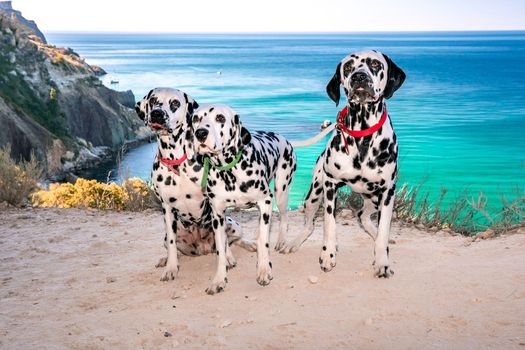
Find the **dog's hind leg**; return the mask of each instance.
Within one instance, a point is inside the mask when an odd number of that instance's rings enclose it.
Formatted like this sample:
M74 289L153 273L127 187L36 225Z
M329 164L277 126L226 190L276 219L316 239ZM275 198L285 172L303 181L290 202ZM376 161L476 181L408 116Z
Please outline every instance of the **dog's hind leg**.
M296 157L291 146L289 146L288 150L280 160L274 182L274 190L277 206L279 210L280 218L279 234L277 242L275 246L275 250L279 251L285 247L286 241L286 235L288 228L288 204L290 188L294 173L296 169Z
M156 268L165 267L167 262L167 256L165 257L160 258L158 262L155 266ZM164 239L164 246L166 249L166 251L168 247L167 242L167 234L166 232Z
M278 252L285 254L296 252L299 248L310 236L313 233L315 220L315 216L320 206L323 193L323 177L322 166L324 159L322 154L318 160L314 169L312 182L309 191L305 200L305 204L304 208L305 214L305 227L301 235L298 236L290 242L285 243Z
M371 215L378 211L378 205L373 202L375 201L371 198L363 197L364 204L362 208L358 211L357 215L358 219L366 233L370 235L374 241L376 240L378 228L371 218ZM377 202L377 197L376 200Z

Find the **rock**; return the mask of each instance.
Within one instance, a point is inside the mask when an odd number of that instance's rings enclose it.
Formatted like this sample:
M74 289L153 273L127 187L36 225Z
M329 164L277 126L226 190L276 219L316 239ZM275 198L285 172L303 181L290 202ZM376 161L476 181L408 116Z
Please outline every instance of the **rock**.
M107 74L107 73L104 69L100 67L95 65L91 65L91 67L95 75L95 76L99 77Z
M112 283L116 282L117 279L114 277L107 277L106 280L107 283Z
M230 320L225 320L225 321L221 323L220 328L225 328L230 326L231 324L232 326L232 321Z
M312 284L316 284L318 282L318 278L319 277L315 276L312 275L308 277L308 281Z
M8 15L12 19L16 20L23 30L23 34L27 35L30 34L34 34L42 43L46 44L46 39L43 33L39 29L35 22L31 20L27 20L27 19L23 17L21 12L13 9L12 6L11 1L2 1L0 4L0 14L4 13Z
M73 160L75 156L74 152L70 151L66 151L66 152L63 157L64 159L69 160Z
M489 229L487 230L482 232L478 232L472 239L472 241L475 241L481 239L487 239L492 237L496 234L495 233L493 230Z
M167 331L165 331L163 335L165 336L163 337L172 337L172 333L171 333Z

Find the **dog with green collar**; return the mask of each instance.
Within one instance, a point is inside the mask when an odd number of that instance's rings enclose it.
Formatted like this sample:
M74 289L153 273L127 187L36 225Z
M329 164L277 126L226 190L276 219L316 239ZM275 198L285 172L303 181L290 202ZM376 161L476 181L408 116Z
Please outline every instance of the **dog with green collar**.
M272 267L269 256L269 239L273 197L269 183L274 180L274 193L280 216L279 235L275 249L281 249L285 242L288 220L287 212L290 187L297 163L296 156L292 146L283 136L270 132L258 131L250 132L243 126L237 113L229 107L221 105L211 105L197 109L194 113L192 123L194 150L201 156L204 173L201 183L204 194L208 197L212 212L212 226L214 231L218 260L217 271L206 293L213 294L223 291L226 285L227 262L226 255L225 210L229 207L243 208L257 206L260 212L258 235L256 243L258 259L257 268L257 282L264 286L269 284L272 278Z

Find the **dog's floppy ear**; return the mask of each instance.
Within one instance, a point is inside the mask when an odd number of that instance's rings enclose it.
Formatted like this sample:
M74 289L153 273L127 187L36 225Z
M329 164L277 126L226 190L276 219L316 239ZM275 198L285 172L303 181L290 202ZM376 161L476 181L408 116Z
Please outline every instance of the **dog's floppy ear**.
M403 70L396 65L387 55L383 54L384 57L387 63L388 74L386 86L383 95L387 99L392 97L395 91L399 89L405 80L406 76Z
M338 105L340 98L340 86L341 82L340 75L340 71L341 63L339 63L337 67L334 75L327 85L326 87L326 91L328 95L336 104L336 106Z
M194 112L199 106L197 102L190 97L185 94L184 96L185 96L187 102L186 115L186 121L188 126L191 126L192 124L192 120Z
M187 102L186 118L187 126L186 124L185 141L186 139L185 146L185 151L189 159L194 158L195 154L195 149L193 123L193 117L196 110L199 106L197 102L192 98L185 94L184 95Z
M249 131L244 127L242 125L241 130L241 141L243 145L246 145L250 143L251 139L251 135Z
M186 154L188 159L193 159L195 155L195 144L193 140L193 129L192 127L188 127L185 132L185 141L186 141L184 145L185 151Z
M135 106L135 111L138 116L141 120L144 120L146 115L145 116L145 112L141 109L143 100L142 100L138 102L137 102Z

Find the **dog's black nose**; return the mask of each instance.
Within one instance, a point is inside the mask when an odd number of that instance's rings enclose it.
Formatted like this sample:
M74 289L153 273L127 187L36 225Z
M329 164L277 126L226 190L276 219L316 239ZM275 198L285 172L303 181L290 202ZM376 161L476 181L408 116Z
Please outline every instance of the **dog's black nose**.
M151 111L150 116L150 122L156 124L164 124L165 122L164 115L164 111L163 111L159 109L154 109L156 110Z
M196 130L195 135L198 141L203 142L205 141L209 133L207 129L201 128Z
M361 83L367 80L368 80L368 76L366 73L362 72L357 72L353 74L351 78L352 83Z

